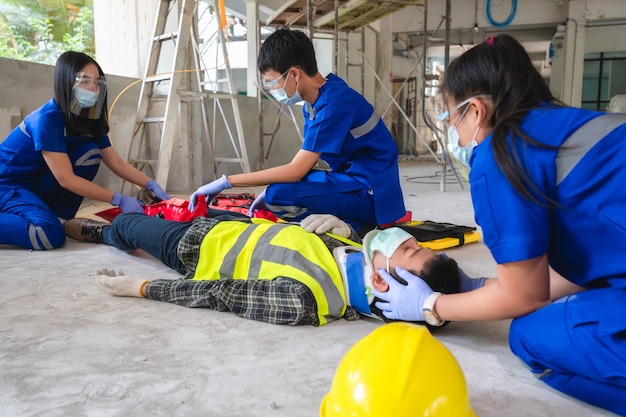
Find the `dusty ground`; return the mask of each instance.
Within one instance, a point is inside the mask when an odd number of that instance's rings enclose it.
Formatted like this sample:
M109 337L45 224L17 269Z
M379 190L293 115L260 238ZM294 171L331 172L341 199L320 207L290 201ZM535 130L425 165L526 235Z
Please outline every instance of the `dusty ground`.
M335 368L351 345L381 324L368 319L355 322L339 321L320 328L276 326L245 320L228 313L186 308L143 299L113 297L99 288L93 273L102 267L123 269L126 274L151 278L175 278L179 276L145 254L122 252L110 247L69 240L64 248L46 253L7 248L0 249L0 334L2 341L0 348L0 416L91 416L137 416L316 417L322 397L330 387ZM510 352L507 344L508 322L453 323L435 335L452 351L465 373L474 409L480 417L520 417L553 416L584 417L613 415L560 394L534 378ZM414 212L413 219L441 221L467 225L474 225L468 190L450 181L445 192L440 192L437 166L404 161L401 171L407 207ZM483 243L474 243L448 251L471 276L493 275L495 266ZM87 203L81 213L86 216L107 206Z

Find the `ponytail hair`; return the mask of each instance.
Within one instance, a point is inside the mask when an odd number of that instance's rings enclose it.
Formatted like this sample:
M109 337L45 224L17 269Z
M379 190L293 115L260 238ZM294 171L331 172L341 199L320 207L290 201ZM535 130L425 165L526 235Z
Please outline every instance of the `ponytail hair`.
M559 149L539 142L523 133L520 126L530 110L538 107L564 105L553 96L547 84L534 66L528 54L520 43L510 35L502 34L488 38L485 42L467 51L453 61L446 70L440 91L446 99L452 99L457 103L476 95L489 95L493 102L493 113L488 121L492 131L492 144L495 161L513 186L522 196L540 204L553 203L532 181L526 170L522 165L515 142L520 140L527 144L547 149ZM511 135L510 143L506 138Z

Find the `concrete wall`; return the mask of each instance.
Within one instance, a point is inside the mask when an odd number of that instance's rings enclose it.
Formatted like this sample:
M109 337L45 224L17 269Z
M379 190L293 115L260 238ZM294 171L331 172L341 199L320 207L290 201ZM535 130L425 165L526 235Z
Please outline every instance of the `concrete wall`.
M0 89L3 93L0 97L0 142L28 114L39 107L53 96L53 66L31 63L0 58ZM173 150L171 168L166 190L173 192L187 192L213 179L213 172L207 139L202 137L196 147L187 146L187 131L181 131L179 143ZM135 121L140 84L138 83L131 87L115 101L119 94L137 79L108 75L108 102L110 109L110 137L114 147L123 157L127 157ZM255 170L261 167L261 150L259 132L257 99L240 96L238 100L242 117L243 130L251 168ZM301 142L293 123L282 117L280 129L275 138L268 158L262 161L265 167L281 164L289 161L300 147ZM122 182L104 166L97 175L96 182L112 190L121 190ZM223 128L217 122L216 154L224 155L232 148ZM263 106L267 126L266 131L273 126L276 119L277 109L267 101ZM240 172L239 165L223 163L218 169L218 174ZM297 108L295 112L298 123L302 125L301 109ZM190 170L192 159L198 160L199 169ZM264 155L267 151L269 138L265 138ZM224 106L225 112L228 116L230 106Z

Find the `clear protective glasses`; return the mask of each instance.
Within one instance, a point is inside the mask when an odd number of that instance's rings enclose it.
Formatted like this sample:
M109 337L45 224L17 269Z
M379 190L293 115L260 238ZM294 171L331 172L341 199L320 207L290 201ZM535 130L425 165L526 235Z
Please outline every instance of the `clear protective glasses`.
M74 85L82 89L91 90L95 88L98 89L105 87L107 83L105 78L94 78L90 75L80 72L75 77L76 84Z
M477 94L479 95L472 96L461 102L454 107L455 110L459 109L463 106L469 103L472 99L480 97L490 98L491 96L483 94ZM449 124L450 112L450 110L446 110L438 115L439 120L440 120L448 124Z
M439 120L440 120L448 124L449 124L450 119L450 112L451 111L447 110L438 115ZM455 110L459 109L460 108L468 103L474 98L479 96L473 96L463 101L455 106Z
M278 77L273 80L269 81L264 79L262 81L262 85L263 89L268 91L271 90L275 89L278 82L280 80L287 74L291 68L292 67L290 67Z

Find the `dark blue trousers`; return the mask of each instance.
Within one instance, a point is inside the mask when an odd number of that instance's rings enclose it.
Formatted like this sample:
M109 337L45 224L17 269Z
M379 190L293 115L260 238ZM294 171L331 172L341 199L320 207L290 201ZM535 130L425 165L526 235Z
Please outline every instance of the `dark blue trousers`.
M169 267L183 274L187 273L186 268L179 259L177 252L179 242L191 225L191 222L176 222L146 215L137 213L121 213L114 218L111 226L103 228L103 236L104 242L121 250L126 251L141 249L158 259Z
M34 187L19 187L19 177L10 185L0 185L0 244L15 245L30 249L41 250L47 250L62 247L65 242L65 232L58 218L69 219L74 217L82 202L83 197L62 188L50 170L46 170L34 182ZM91 142L84 142L67 152L73 166L75 174L88 180L92 181L97 173L101 160L101 153L97 145ZM24 179L24 183L33 183L33 178Z
M619 285L598 289L592 289L568 296L530 314L514 320L511 325L509 340L513 353L520 357L542 381L559 391L583 401L626 417L626 289L618 282L626 279L614 280Z

